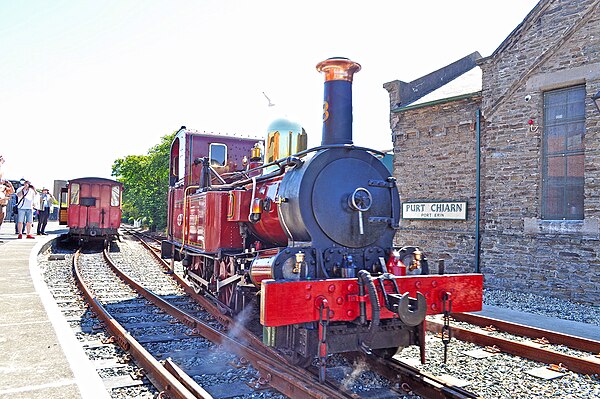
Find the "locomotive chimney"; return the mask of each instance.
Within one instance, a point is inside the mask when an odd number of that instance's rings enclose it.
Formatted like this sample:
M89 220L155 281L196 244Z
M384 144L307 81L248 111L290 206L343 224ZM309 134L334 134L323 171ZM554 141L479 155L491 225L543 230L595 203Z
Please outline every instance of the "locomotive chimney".
M325 74L323 116L322 145L341 144L353 144L352 135L352 82L354 73L361 70L361 65L346 58L338 57L334 57L321 62L316 67L318 71Z

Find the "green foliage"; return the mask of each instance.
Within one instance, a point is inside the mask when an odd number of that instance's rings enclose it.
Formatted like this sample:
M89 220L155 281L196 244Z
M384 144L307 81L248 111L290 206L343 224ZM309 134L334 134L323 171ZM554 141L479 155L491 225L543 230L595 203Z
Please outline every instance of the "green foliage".
M123 199L122 207L124 220L143 219L153 229L163 230L166 226L167 218L167 200L170 146L176 132L174 132L161 138L161 142L149 150L147 155L131 155L115 160L112 167L112 176L124 184Z

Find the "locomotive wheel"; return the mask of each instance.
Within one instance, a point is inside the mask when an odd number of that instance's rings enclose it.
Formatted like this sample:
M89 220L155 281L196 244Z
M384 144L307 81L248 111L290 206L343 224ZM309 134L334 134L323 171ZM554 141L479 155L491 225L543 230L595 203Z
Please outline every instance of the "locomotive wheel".
M215 262L215 275L218 276L218 280L221 281L226 279L235 275L235 264L232 258L226 257L221 260ZM237 283L231 283L221 288L218 293L217 298L227 309L221 309L221 312L230 313L234 302L235 290Z

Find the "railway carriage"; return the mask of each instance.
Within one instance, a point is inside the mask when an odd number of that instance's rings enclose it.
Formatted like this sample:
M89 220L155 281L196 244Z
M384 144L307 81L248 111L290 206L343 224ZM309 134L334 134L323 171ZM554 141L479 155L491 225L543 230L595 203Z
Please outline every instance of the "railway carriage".
M69 230L68 234L70 239L81 241L112 240L118 237L118 231L121 222L122 210L121 206L123 186L120 182L105 178L91 177L86 177L69 180L66 188L61 189L59 217L59 224L67 225Z
M426 314L440 313L451 307L454 312L481 310L483 278L480 274L428 275L427 258L419 247L411 246L394 246L393 241L400 223L400 200L396 181L381 160L382 153L353 145L352 137L352 78L361 65L344 58L333 58L320 63L316 68L325 75L322 145L308 149L306 133L299 125L283 120L274 121L265 141L202 134L182 128L177 134L171 147L170 182L168 198L168 238L162 245L163 257L181 260L188 280L193 287L211 298L225 311L236 314L250 306L259 309L264 340L297 364L307 364L318 355L323 371L327 353L362 350L392 356L398 347L420 345L424 361L424 326Z

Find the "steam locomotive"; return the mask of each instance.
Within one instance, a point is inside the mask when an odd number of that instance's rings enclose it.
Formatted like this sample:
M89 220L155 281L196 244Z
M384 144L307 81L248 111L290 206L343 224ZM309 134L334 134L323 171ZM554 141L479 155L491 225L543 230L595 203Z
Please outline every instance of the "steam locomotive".
M481 310L483 278L480 274L428 275L427 259L418 247L394 247L393 239L400 222L400 199L395 179L381 161L381 152L352 145L352 80L362 66L346 58L330 58L318 64L316 69L325 75L322 144L315 148L307 149L307 135L300 125L278 119L271 124L266 141L196 132L182 127L173 140L170 155L170 180L168 198L168 239L162 243L162 257L182 261L187 279L196 290L209 296L227 312L236 314L250 306L259 307L264 341L279 350L295 364L306 365L318 356L323 366L326 354L361 350L389 357L400 347L420 344L423 362L425 316L451 308L455 312Z

